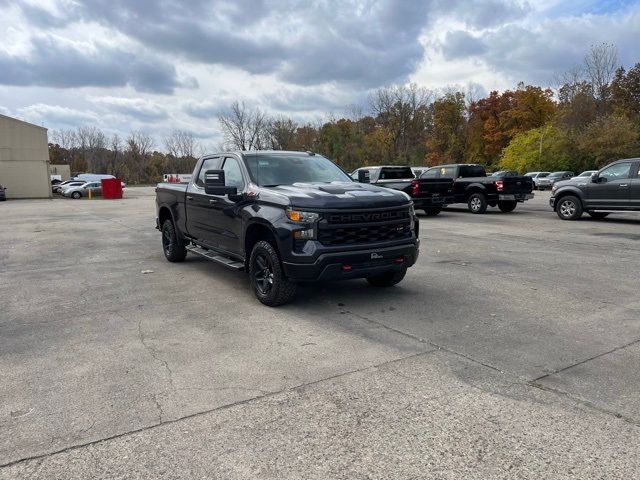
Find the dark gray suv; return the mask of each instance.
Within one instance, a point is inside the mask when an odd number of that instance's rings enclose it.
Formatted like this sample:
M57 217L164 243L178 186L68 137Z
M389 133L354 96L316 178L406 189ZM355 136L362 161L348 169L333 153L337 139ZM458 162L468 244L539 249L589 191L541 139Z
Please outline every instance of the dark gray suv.
M599 219L604 218L614 211L640 211L640 178L639 174L640 158L618 160L608 165L596 173L591 178L577 177L566 181L556 182L553 187L550 205L562 220L576 220L586 211L591 217Z

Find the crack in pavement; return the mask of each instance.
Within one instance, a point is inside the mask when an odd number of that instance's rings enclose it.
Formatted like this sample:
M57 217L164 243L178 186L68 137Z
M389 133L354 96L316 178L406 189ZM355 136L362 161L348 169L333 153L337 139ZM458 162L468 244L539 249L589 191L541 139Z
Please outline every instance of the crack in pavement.
M571 365L558 369L536 378L529 381L529 383L535 383L546 378L557 374L599 358L631 346L640 342L640 338L628 343L614 348L605 352L598 354L586 359L580 361Z
M532 380L528 380L516 374L502 371L498 368L467 355L437 344L436 343L377 321L342 308L341 312L350 314L365 321L381 326L381 327L416 340L422 343L430 345L455 356L463 357L467 360L498 372L502 374L506 374L519 380L522 385L528 386L546 391L561 396L568 398L577 403L602 413L610 415L622 420L633 425L640 426L640 421L611 410L596 405L591 402L573 394L538 383L538 381L552 375L556 374L606 355L628 347L640 342L639 338L627 344L612 349L608 351L589 358Z
M526 383L531 387L547 392L553 393L559 396L565 397L584 406L597 411L614 417L634 426L640 427L640 421L628 416L615 411L600 406L590 401L565 391L539 383L533 380Z
M466 359L472 362L493 370L503 374L507 373L506 372L492 365L474 358L465 354L441 345L413 334L390 326L378 321L357 313L342 308L339 312L349 314L367 322L372 323L393 332L407 337L422 343L452 354Z
M162 365L166 374L166 378L170 391L177 395L177 390L173 381L173 372L169 366L168 362L159 356L158 351L152 346L147 343L142 328L142 318L140 318L137 323L138 337L140 343L154 360ZM165 391L157 393L151 393L152 399L158 411L159 424L163 423L164 410L158 399L158 395L167 395L166 389ZM127 321L119 312L115 312L122 320Z
M367 366L301 384L285 389L211 408L154 424L101 438L96 440L68 446L51 452L29 456L8 462L0 465L0 469L12 466L32 460L41 460L48 457L116 439L142 432L154 429L161 426L173 424L189 419L209 414L214 412L227 410L234 407L248 404L282 394L288 391L294 391L299 390L350 375L377 369L384 366L425 355L433 354L435 350L429 350L390 360L377 364Z

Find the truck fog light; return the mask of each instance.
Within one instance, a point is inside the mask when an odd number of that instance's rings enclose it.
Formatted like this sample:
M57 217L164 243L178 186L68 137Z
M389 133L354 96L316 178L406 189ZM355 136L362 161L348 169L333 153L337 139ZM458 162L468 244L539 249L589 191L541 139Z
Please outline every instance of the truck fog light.
M313 228L311 229L299 230L295 230L293 233L294 238L297 240L307 240L312 239L315 237L315 233Z

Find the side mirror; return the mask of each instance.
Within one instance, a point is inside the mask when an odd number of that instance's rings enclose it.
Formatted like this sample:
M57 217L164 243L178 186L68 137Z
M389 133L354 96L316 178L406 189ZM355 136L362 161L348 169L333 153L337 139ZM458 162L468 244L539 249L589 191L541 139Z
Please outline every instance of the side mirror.
M599 180L598 173L594 173L591 175L591 179L592 183L598 183Z
M370 171L368 170L359 170L358 173L358 182L361 183L370 183Z
M211 195L237 195L237 187L231 187L225 186L225 172L222 170L209 170L205 172L205 193Z

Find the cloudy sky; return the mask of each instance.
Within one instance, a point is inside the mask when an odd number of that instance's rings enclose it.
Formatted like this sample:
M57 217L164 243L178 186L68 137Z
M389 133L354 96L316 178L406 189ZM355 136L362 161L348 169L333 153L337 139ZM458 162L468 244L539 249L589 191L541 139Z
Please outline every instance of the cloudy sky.
M412 82L434 89L472 85L476 91L511 88L520 81L551 86L555 75L579 63L591 44L605 42L617 45L620 61L626 67L640 61L640 1L585 0L563 1L549 0L404 0L386 1L364 0L28 0L0 0L0 112L55 129L92 124L110 133L142 129L159 140L174 128L191 131L206 145L214 145L221 139L216 115L237 98L275 114L282 113L301 121L344 115L346 105L359 104L366 110L368 92L385 85Z

